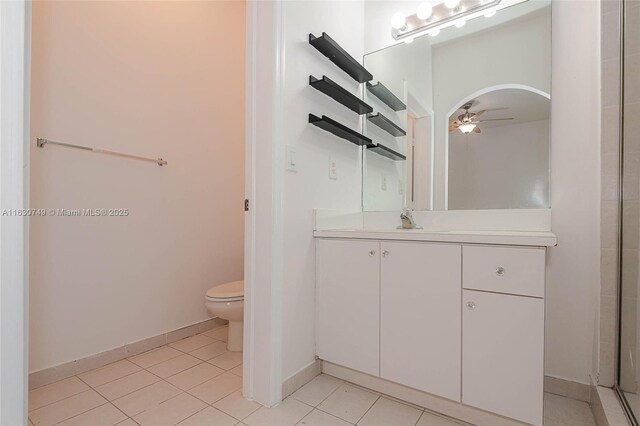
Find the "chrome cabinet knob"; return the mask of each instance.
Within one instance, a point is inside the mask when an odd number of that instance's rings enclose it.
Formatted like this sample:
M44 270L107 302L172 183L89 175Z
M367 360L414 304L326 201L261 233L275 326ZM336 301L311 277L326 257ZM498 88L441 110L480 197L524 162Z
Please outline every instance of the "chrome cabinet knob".
M386 250L385 249L382 253L383 258L384 257L387 257L389 254L390 253Z
M375 252L374 250L370 250L368 254L369 254L370 258L371 257L375 256Z
M495 271L496 275L500 277L504 276L506 271L504 267L500 266L498 266Z
M472 310L473 310L477 307L476 306L475 302L471 301L468 301L466 304L467 309Z

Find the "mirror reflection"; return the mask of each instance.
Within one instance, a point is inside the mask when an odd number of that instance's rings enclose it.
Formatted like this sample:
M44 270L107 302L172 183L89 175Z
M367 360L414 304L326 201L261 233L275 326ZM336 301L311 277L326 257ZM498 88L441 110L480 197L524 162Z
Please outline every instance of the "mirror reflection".
M550 101L547 95L530 87L503 89L490 89L485 93L467 101L449 117L447 203L448 209L492 209L545 208L549 206L549 127Z
M367 211L389 211L409 207L415 210L549 208L549 150L551 8L549 1L528 1L501 10L490 18L481 17L468 21L464 27L448 27L441 31L365 55L363 64L376 78L364 89L364 100L375 109L364 121L363 132L377 144L400 155L380 155L381 148L363 150L363 208Z

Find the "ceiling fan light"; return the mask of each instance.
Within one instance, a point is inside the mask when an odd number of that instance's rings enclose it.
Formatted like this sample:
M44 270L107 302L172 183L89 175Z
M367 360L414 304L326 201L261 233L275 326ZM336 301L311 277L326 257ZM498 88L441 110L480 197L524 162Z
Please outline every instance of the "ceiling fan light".
M427 2L422 2L418 7L416 14L419 19L423 20L427 20L431 17L433 9L431 3Z
M392 16L391 23L392 28L396 29L397 30L401 30L405 28L406 24L406 18L403 12L397 12Z
M444 3L446 7L450 9L454 9L458 7L460 3L460 0L444 0Z
M461 125L457 128L464 134L468 134L472 132L476 127L476 124L468 123L466 123Z

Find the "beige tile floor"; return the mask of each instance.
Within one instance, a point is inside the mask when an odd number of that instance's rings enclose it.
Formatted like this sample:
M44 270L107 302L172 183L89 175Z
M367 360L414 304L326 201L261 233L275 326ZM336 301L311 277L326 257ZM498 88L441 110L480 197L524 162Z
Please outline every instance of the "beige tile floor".
M225 343L227 328L221 327L106 366L31 391L29 397L29 419L31 425L76 425L80 426L131 425L250 426L285 426L292 425L325 426L343 425L384 426L460 426L455 421L325 375L318 376L285 400L277 407L269 409L242 398L240 391L242 384L242 353L227 352ZM549 426L585 426L594 425L589 407L586 403L548 394L545 397L545 424Z

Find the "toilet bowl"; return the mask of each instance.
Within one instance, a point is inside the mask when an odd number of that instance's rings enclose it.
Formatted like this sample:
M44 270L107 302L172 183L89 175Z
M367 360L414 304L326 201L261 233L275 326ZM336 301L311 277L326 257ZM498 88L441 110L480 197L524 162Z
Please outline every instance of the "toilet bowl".
M243 343L244 291L244 280L224 284L210 288L207 292L205 298L205 305L208 311L211 315L216 316L229 322L227 349L230 351L242 351Z

